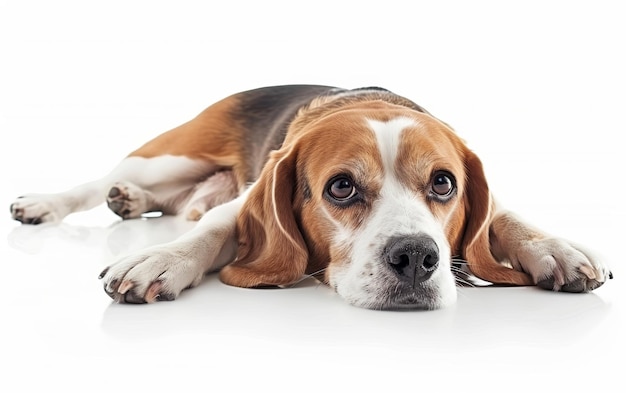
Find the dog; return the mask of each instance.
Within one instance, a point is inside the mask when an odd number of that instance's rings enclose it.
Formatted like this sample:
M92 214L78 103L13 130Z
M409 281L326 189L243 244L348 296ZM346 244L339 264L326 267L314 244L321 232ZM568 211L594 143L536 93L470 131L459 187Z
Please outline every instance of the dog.
M314 277L330 287L351 305L373 309L437 309L455 303L458 261L477 277L494 284L539 287L553 291L590 292L613 276L607 266L571 242L545 234L497 206L492 197L480 161L451 128L408 99L378 87L347 90L328 86L289 85L262 88L235 94L208 107L194 119L157 137L128 155L108 176L59 194L29 194L16 199L10 206L12 217L25 225L58 222L71 213L88 209L106 201L110 209L124 219L138 218L147 212L180 215L199 223L178 239L125 256L99 274L107 294L119 303L146 303L175 299L183 290L198 285L207 273L219 271L220 279L228 285L250 288L290 286L305 277Z

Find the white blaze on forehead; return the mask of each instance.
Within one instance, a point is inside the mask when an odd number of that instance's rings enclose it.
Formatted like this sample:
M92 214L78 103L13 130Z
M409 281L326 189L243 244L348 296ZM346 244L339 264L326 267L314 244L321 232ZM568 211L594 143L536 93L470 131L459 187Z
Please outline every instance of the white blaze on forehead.
M365 226L362 237L371 243L373 239L381 240L386 237L399 235L412 234L423 232L432 236L434 232L439 232L439 228L430 210L421 197L414 192L398 178L395 171L400 147L402 131L408 127L417 125L416 121L407 117L398 117L385 122L373 120L368 120L369 124L376 136L382 161L384 175L382 186L369 218L369 225ZM380 243L374 240L375 245Z
M407 126L416 125L415 120L405 117L398 117L385 122L368 119L368 123L370 127L375 133L383 162L383 166L386 176L390 175L393 171L399 147L401 133Z

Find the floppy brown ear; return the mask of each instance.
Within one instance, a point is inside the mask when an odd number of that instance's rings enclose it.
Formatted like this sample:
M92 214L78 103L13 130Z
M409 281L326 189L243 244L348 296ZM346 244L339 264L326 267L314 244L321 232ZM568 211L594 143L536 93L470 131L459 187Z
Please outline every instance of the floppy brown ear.
M296 282L305 273L308 257L308 252L294 215L293 198L296 181L296 164L297 152L294 147L287 151L281 150L274 152L264 168L258 181L252 190L239 215L237 225L239 243L236 260L221 270L220 277L223 282L230 285L242 287L255 287L285 285Z
M501 284L524 285L533 285L531 277L524 273L507 267L497 262L491 253L489 237L489 230L495 205L491 197L481 162L475 154L468 150L466 156L467 183L465 192L466 220L466 226L462 244L463 257L467 261L471 272L481 279L494 283Z

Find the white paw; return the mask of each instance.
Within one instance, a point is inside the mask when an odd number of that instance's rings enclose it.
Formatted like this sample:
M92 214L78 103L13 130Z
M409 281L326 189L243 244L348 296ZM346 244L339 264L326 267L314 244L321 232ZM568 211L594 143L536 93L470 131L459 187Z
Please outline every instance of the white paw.
M147 202L145 192L137 186L128 182L116 182L110 189L106 199L108 207L116 214L124 219L135 218L140 217L147 209Z
M54 194L31 194L16 199L10 206L10 210L12 218L24 224L37 224L55 222L60 222L67 213L67 209L64 205L62 198Z
M517 251L517 260L513 264L519 264L523 270L530 274L537 286L549 290L569 292L589 292L599 287L608 279L613 277L608 267L579 248L562 239L546 238L547 239L534 240L523 243Z
M108 267L98 277L103 280L105 292L118 303L150 303L162 300L173 300L185 289L195 286L202 280L204 273L199 260L193 253L193 248L187 243L177 242L156 246L128 256Z

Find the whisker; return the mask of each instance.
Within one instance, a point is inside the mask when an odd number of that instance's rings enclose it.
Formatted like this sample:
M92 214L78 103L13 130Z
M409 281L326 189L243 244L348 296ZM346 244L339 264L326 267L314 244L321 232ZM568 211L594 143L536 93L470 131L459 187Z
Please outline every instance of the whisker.
M474 288L478 286L477 282L473 282L476 277L473 274L469 269L468 265L468 261L464 259L459 256L453 256L451 259L451 264L450 269L454 276L455 282L458 286L463 287L469 287Z
M456 283L463 287L473 287L471 288L489 286L493 284L481 279L472 273L469 269L467 265L454 266L454 265L449 268L453 274Z
M476 286L475 284L468 280L458 276L456 276L454 277L455 283L456 285L462 287L468 287L475 288Z
M452 256L451 259L451 261L453 264L468 265L468 261L464 259L460 256Z
M455 282L457 286L466 288L467 287L474 288L477 286L472 283L466 280L456 277L455 278Z
M303 275L300 279L288 285L283 286L283 288L291 288L305 280L311 278L316 278L314 277L328 269L324 268L317 271L313 272L312 273ZM321 281L319 285L322 285Z

